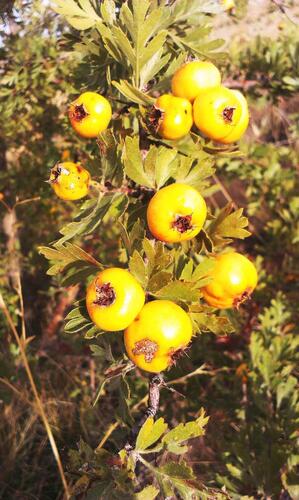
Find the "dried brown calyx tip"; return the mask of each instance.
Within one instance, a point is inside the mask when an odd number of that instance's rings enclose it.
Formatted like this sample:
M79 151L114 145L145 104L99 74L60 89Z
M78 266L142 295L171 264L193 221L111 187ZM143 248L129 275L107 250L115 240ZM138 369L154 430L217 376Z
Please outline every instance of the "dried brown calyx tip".
M250 288L249 288L243 292L240 296L236 297L236 298L233 303L233 306L237 308L238 309L242 303L243 303L249 299L251 298L252 289Z
M232 123L233 115L236 108L234 107L227 107L223 110L222 114L225 122L228 123Z
M54 166L51 171L51 174L49 182L52 183L58 182L57 181L58 179L61 174L62 170L59 164L58 164Z
M79 104L81 105L75 105L72 114L72 116L75 120L80 122L81 121L86 117L88 116L88 114L83 104Z
M158 349L158 345L154 342L148 339L144 339L137 342L135 342L135 346L133 350L132 351L134 355L137 355L144 354L145 361L149 363L152 361Z
M191 221L192 223L192 215L180 216L182 215L177 215L175 219L172 224L173 228L177 230L178 232L183 233L187 232L188 230L192 230L193 228Z
M168 353L170 357L172 366L173 365L176 365L177 361L185 354L188 349L190 349L189 347L185 346L186 347L181 347L175 350L171 349Z
M114 290L110 283L106 283L100 286L96 285L96 299L94 302L94 304L102 306L109 306L113 304L116 298L116 295Z
M148 116L149 126L156 132L157 132L161 124L161 122L163 118L164 111L154 106L153 106Z

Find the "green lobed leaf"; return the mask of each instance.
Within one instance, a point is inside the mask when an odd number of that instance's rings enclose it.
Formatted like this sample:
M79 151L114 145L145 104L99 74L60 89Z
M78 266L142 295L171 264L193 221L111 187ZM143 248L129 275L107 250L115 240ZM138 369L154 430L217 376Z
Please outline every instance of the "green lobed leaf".
M159 189L172 177L173 177L176 171L177 167L176 157L177 155L175 150L163 147L158 148L156 165L155 166L155 180L156 188Z
M159 493L159 489L152 485L148 485L150 486L147 486L142 490L140 492L136 493L136 497L135 495L136 500L153 500L157 497Z
M128 199L126 195L121 193L109 193L105 194L100 194L97 200L91 200L88 202L83 204L79 212L75 217L74 221L69 223L62 228L60 232L63 236L58 242L59 246L70 239L83 233L86 235L94 231L101 223L105 216L111 216L115 218L120 217L127 207Z
M89 0L80 0L79 2L81 7L73 0L54 0L53 9L59 14L63 15L69 23L76 29L81 30L85 30L90 28L94 26L100 19Z
M140 283L144 289L146 289L148 281L148 269L140 253L136 250L134 250L133 254L130 258L129 263L129 270Z
M174 462L169 462L164 465L158 469L159 473L169 476L174 479L191 480L195 478L194 474L191 468L191 467L188 466L186 462L182 462L178 463Z
M205 286L209 283L211 279L210 274L213 269L215 265L215 259L213 258L207 258L197 265L192 274L192 276L191 280L196 283L197 287L201 287Z
M165 67L171 58L171 54L167 54L163 55L163 46L162 48L152 55L152 56L143 66L140 72L140 83L141 89L151 80Z
M125 145L124 149L123 158L125 170L126 175L135 182L140 185L151 188L155 187L154 186L153 178L152 180L145 171L139 147L139 137L132 137L134 138L127 137L125 141Z
M79 247L70 243L61 244L57 243L53 245L53 248L49 247L39 247L39 253L49 260L54 262L54 264L47 272L47 274L52 275L56 275L66 270L66 268L72 264L79 264L83 262L89 264L89 267L87 267L88 273L90 270L90 265L95 267L102 268L102 264L89 254Z
M191 259L189 259L185 264L182 269L179 277L181 278L179 279L186 281L190 281L192 280L193 270L193 260Z
M69 334L77 333L78 332L91 327L93 325L87 311L85 304L81 303L80 305L71 310L65 318L65 322L64 331Z
M232 333L235 331L235 327L234 327L226 316L218 316L215 314L208 312L192 312L192 308L191 306L190 315L192 320L195 325L197 331L201 332L205 332L209 331L217 335L227 335Z
M187 451L186 447L181 445L190 439L198 437L204 435L205 431L205 427L209 419L210 418L205 416L205 413L202 409L200 416L194 421L188 422L185 424L181 423L162 437L162 442L168 450L174 453L179 454Z
M124 54L116 42L116 41L112 35L111 31L103 22L99 22L96 24L96 28L99 33L105 48L110 56L123 66L126 67L128 66L128 62Z
M192 289L193 283L191 282L186 282L178 280L170 283L154 293L152 294L156 297L160 299L179 301L188 302L193 302L198 301L200 295L198 290Z
M135 51L126 35L122 30L120 27L112 26L111 29L111 35L114 41L117 45L119 50L123 53L124 57L128 60L132 67L134 68L135 64Z
M141 56L140 61L141 68L157 53L159 53L161 49L162 49L166 39L167 33L166 31L162 30L157 35L153 37L144 49Z
M244 239L252 234L244 228L248 226L248 219L242 215L243 213L243 208L241 208L232 212L232 205L229 203L221 210L216 219L212 221L207 230L207 234L212 240L215 245L222 245L227 242L231 241L231 238L235 238Z
M147 94L138 89L131 84L125 80L121 80L118 82L113 80L112 83L117 89L121 94L129 100L137 104L146 106L151 105L156 101Z
M159 271L170 271L172 267L174 260L174 251L166 251L165 247L162 242L158 241L151 241L146 238L142 241L142 246L148 260L149 271L150 275L157 273Z
M158 441L163 434L167 430L168 426L162 417L155 421L154 421L153 417L148 417L144 424L142 426L138 434L135 446L136 450L144 450L148 448L153 445L157 441Z
M101 2L100 9L101 15L104 21L108 24L113 24L113 23L116 19L116 6L114 0L104 0Z
M148 282L147 289L152 294L158 291L164 287L169 283L172 281L172 272L162 270L152 274Z
M212 157L206 153L202 151L198 151L196 161L192 158L186 157L179 155L179 159L180 161L175 176L176 182L186 183L194 187L199 190L202 190L206 188L208 184L207 179L213 175L215 171L215 167L213 165L214 161Z
M168 497L172 497L177 498L177 492L183 500L201 500L200 491L197 487L198 483L195 482L195 477L191 468L186 464L188 463L182 461L179 463L173 462L169 462L155 470L156 476L164 491L164 494Z

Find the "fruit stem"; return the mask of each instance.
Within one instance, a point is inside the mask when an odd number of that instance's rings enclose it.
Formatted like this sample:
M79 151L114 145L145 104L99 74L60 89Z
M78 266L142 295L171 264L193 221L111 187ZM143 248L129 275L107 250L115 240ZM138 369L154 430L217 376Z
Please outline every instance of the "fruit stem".
M155 417L158 411L159 407L160 393L160 389L164 382L163 376L161 373L157 373L159 374L152 375L150 379L149 386L149 396L148 407L146 411L145 412L145 420L149 417Z
M160 388L165 384L162 373L152 374L149 381L148 398L148 406L144 414L137 424L133 427L127 442L125 448L128 452L134 448L135 441L140 429L148 417L155 417L157 413L159 408L160 394Z

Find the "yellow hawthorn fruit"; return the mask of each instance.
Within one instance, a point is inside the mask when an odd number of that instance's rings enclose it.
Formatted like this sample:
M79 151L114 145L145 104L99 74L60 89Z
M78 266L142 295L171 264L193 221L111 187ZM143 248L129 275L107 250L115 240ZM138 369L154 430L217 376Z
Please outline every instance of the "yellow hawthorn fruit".
M121 268L109 268L99 273L87 288L86 299L86 304L89 315L92 321L101 329L105 331L117 331L125 329L135 318L140 311L144 304L145 298L145 294L141 286L130 272Z
M71 104L69 110L69 118L72 126L79 135L86 138L94 138L107 128L112 116L112 110L109 101L104 97L94 92L84 92L73 102Z
M206 218L207 212L206 204L204 199L196 189L188 185L179 183L174 183L159 190L150 200L147 210L147 218L148 226L153 236L161 241L174 243L191 239L197 235L202 228Z
M194 122L196 126L205 136L218 142L227 144L238 140L244 133L248 125L249 116L247 104L246 100L240 92L232 90L222 86L214 89L210 89L201 94L194 100L193 111Z
M211 282L201 290L207 303L214 307L222 309L227 308L237 307L249 297L257 285L258 278L256 269L254 265L248 258L241 254L236 252L230 252L216 256L216 262L211 272Z
M77 200L85 197L88 193L90 182L90 175L88 171L79 164L71 162L63 162L61 163L57 163L51 170L49 181L54 191L58 197L64 200Z
M207 89L217 87L221 85L221 75L217 67L212 62L195 60L185 64L174 73L171 84L172 93L176 96L187 99L191 102L193 102L197 96Z
M126 350L129 357L138 367L146 371L156 373L164 370L172 365L178 354L186 348L190 341L192 336L192 323L187 313L180 307L172 301L164 300L155 300L144 305L137 317L128 327L125 331L124 338Z
M193 124L192 107L188 100L176 97L169 94L164 94L157 99L150 115L150 120L152 125L161 137L168 140L176 140L181 138L188 134Z
M232 10L235 6L235 4L234 0L221 0L221 4L224 10L228 11Z

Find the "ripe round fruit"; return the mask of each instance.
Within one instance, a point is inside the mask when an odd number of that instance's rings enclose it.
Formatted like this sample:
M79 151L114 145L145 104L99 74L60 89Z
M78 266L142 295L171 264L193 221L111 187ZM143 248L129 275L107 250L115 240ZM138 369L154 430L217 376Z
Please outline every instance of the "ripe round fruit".
M244 102L236 92L224 87L217 87L219 88L210 89L199 95L195 100L193 107L193 115L195 124L199 130L209 138L222 143L226 143L233 142L241 137L247 128L248 122L248 113L247 102L245 107Z
M205 299L211 306L222 309L226 308L237 307L248 298L256 287L258 278L256 269L252 262L246 257L239 253L235 252L230 252L217 256L215 265L211 273L212 281L205 287L201 290Z
M140 311L144 304L145 298L145 293L140 285L130 272L124 269L118 268L109 268L99 273L87 288L86 299L86 304L89 315L96 326L105 331L117 331L125 329L134 319Z
M69 116L71 124L75 131L81 136L87 138L94 138L98 136L98 134L105 130L108 126L112 116L112 112L110 104L106 98L94 92L84 92L70 105L69 112Z
M171 243L180 242L191 239L197 235L202 228L206 218L207 213L207 209L205 201L199 192L189 185L178 183L174 183L159 190L150 200L147 211L147 220L149 228L154 237L162 241Z
M64 200L77 200L85 197L88 193L90 182L90 175L88 171L80 165L72 162L64 162L60 163L57 163L51 170L49 181L57 196Z
M187 63L177 70L174 74L171 84L172 92L175 96L187 99L191 102L193 102L197 96L207 89L217 87L221 85L221 75L217 67L209 61L200 61L196 60Z
M163 94L156 101L150 116L150 120L153 126L160 136L166 139L171 140L179 139L188 134L193 124L192 107L188 100L176 97L169 94Z
M190 342L192 335L192 324L188 315L183 309L173 302L166 300L155 300L146 304L132 323L125 331L124 338L126 350L129 357L138 367L146 371L156 373L164 370L173 364L173 357L177 356Z

